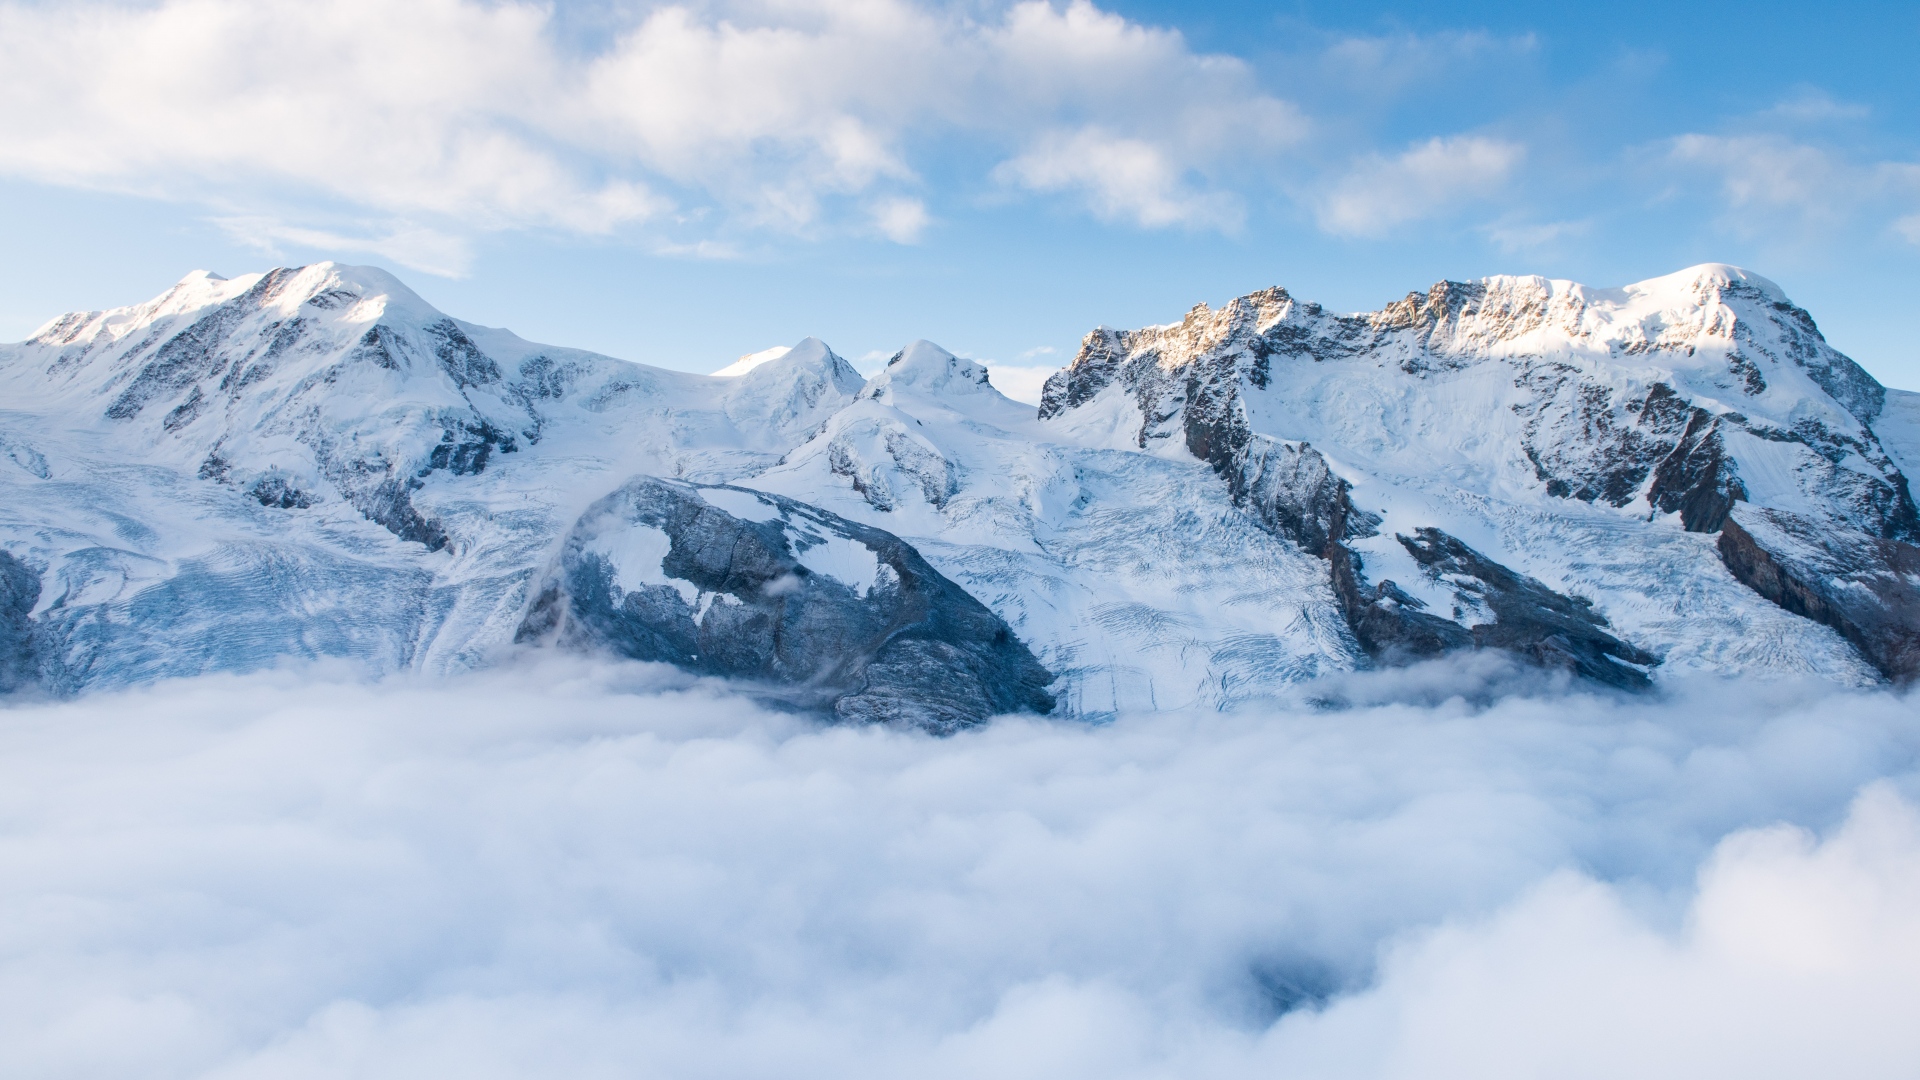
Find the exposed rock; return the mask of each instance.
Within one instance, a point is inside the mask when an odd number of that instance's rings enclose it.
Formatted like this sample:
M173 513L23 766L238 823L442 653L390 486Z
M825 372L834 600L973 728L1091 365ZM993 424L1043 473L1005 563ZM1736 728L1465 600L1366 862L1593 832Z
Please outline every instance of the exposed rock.
M39 575L9 553L0 550L0 693L9 693L35 683L38 673L35 627L29 616L39 598L41 587Z
M1224 474L1236 501L1272 532L1323 558L1331 557L1332 548L1353 537L1373 535L1379 519L1354 508L1346 482L1334 474L1323 455L1307 444L1252 435L1233 458L1214 466Z
M1509 586L1488 586L1487 594L1528 595L1553 617L1510 614L1498 634L1415 609L1412 597L1368 585L1358 556L1345 542L1372 532L1306 436L1411 475L1427 475L1434 461L1451 461L1490 480L1496 499L1516 485L1512 449L1547 496L1675 515L1688 532L1713 533L1750 501L1807 513L1840 534L1862 537L1859 557L1874 563L1889 542L1920 540L1920 520L1905 476L1873 430L1888 395L1862 368L1827 345L1811 318L1765 280L1730 267L1705 266L1620 290L1603 291L1539 278L1491 278L1474 283L1442 282L1371 313L1338 316L1269 288L1214 310L1199 304L1178 323L1125 332L1101 328L1088 335L1072 365L1048 381L1041 417L1059 417L1119 388L1137 405L1139 447L1183 446L1227 480L1236 501L1275 533L1329 559L1336 593L1358 641L1373 655L1422 654L1495 641L1555 664L1547 640L1564 635L1575 670L1604 681L1638 683L1640 674L1615 662L1636 650L1591 625L1572 601ZM1466 560L1436 533L1434 543L1403 539L1418 559ZM1462 407L1489 410L1483 425L1447 413ZM1494 581L1516 573L1473 554ZM1861 646L1886 671L1885 643ZM1760 587L1771 598L1796 595L1791 589ZM1802 597L1790 610L1827 610Z
M307 509L315 503L311 494L299 489L283 477L269 475L259 480L249 489L249 493L264 506L286 509Z
M1540 582L1495 563L1445 532L1429 527L1416 530L1414 537L1395 537L1427 571L1490 610L1494 621L1469 628L1476 647L1502 649L1522 656L1540 666L1567 670L1584 678L1623 688L1640 689L1650 685L1645 669L1659 663L1659 659L1607 633L1607 621L1594 612L1589 601L1556 593Z
M911 546L894 536L782 497L739 488L636 477L588 509L573 527L516 638L523 641L548 639L759 683L775 698L854 720L900 722L944 734L1008 711L1051 711L1050 675L998 617L926 563Z
M1829 347L1806 313L1741 271L1707 266L1663 281L1671 308L1622 319L1615 299L1599 300L1580 287L1536 278L1493 278L1474 283L1441 282L1372 313L1335 316L1275 288L1239 297L1217 311L1199 304L1179 323L1124 332L1102 327L1087 335L1073 363L1049 379L1040 410L1044 420L1081 406L1117 382L1135 398L1141 415L1137 443L1144 448L1181 435L1196 455L1218 466L1246 431L1293 437L1302 433L1246 425L1242 394L1267 388L1278 362L1347 363L1352 371L1391 365L1400 378L1425 381L1488 364L1511 370L1505 382L1517 392L1505 407L1524 421L1520 446L1549 495L1620 506L1644 499L1659 513L1678 513L1689 531L1714 532L1733 503L1751 498L1726 439L1731 430L1776 445L1792 459L1787 469L1804 496L1834 507L1854 524L1880 536L1920 537L1920 518L1903 475L1870 430L1887 393L1855 362ZM1692 382L1690 391L1669 377L1638 384L1585 360L1583 354L1659 358ZM1753 408L1734 412L1719 402L1753 398Z
M1780 511L1742 505L1726 522L1717 541L1722 560L1737 578L1780 606L1835 629L1887 678L1904 685L1920 677L1920 547L1908 543L1840 529Z
M1544 667L1560 669L1613 686L1638 689L1650 685L1643 668L1658 664L1658 659L1612 636L1588 603L1562 595L1487 558L1437 528L1418 529L1415 537L1396 536L1421 565L1463 594L1469 608L1490 610L1492 621L1471 627L1422 610L1424 605L1389 581L1369 586L1361 559L1345 541L1374 534L1380 518L1355 508L1347 485L1312 446L1252 433L1240 392L1243 379L1250 379L1260 359L1216 366L1190 365L1178 412L1188 451L1208 463L1226 480L1235 501L1271 532L1329 561L1334 593L1358 643L1376 660L1399 664L1464 648L1500 648ZM1688 514L1725 516L1725 508L1711 501L1718 459L1707 452L1701 465L1671 468L1677 499ZM1457 292L1441 298L1444 303L1463 302Z

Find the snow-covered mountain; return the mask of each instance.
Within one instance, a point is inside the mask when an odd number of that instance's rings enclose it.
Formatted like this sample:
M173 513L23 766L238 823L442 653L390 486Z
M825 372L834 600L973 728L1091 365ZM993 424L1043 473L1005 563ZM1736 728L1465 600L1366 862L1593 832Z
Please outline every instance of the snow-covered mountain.
M1920 396L1886 390L1834 349L1772 283L1730 267L1706 266L1614 291L1528 277L1441 284L1372 314L1334 315L1274 288L1143 331L1094 330L1036 410L1001 396L980 365L917 341L866 382L820 341L753 354L716 376L692 376L545 345L447 317L381 271L324 264L227 280L199 273L138 307L64 316L0 356L0 683L66 691L306 657L348 657L374 670L452 670L488 662L518 642L596 648L754 681L774 696L864 719L897 717L942 729L1020 707L1094 716L1124 708L1230 705L1321 673L1487 646L1621 687L1683 671L1814 673L1855 683L1920 673L1920 527L1903 468L1920 460Z

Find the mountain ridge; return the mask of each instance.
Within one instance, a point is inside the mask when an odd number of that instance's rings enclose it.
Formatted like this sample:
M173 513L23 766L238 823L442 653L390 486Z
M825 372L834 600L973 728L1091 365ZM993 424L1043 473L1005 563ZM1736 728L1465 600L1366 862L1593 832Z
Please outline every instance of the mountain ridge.
M1141 331L1093 330L1035 410L999 395L984 367L915 341L868 381L814 338L722 377L685 374L545 345L443 315L380 270L318 264L226 280L198 271L147 304L52 319L30 340L0 349L3 550L41 586L13 634L33 637L33 679L62 692L305 656L352 656L376 670L474 667L511 645L588 507L643 477L753 489L896 539L1031 649L1064 713L1095 716L1133 707L1231 706L1317 674L1471 648L1495 648L1605 684L1641 688L1674 672L1813 674L1854 682L1914 676L1909 562L1917 519L1901 460L1920 446L1920 396L1881 389L1767 279L1715 263L1611 291L1535 277L1440 283L1370 314L1332 315L1275 287ZM868 597L828 590L853 622ZM660 574L606 563L604 572L636 581ZM715 603L694 589L696 626Z

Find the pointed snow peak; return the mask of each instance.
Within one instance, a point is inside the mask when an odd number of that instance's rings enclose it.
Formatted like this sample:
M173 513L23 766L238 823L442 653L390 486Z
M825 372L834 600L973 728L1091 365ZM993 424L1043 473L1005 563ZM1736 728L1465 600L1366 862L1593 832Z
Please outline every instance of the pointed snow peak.
M1670 274L1629 285L1621 291L1630 295L1668 297L1695 302L1709 293L1717 293L1729 287L1748 286L1777 302L1789 302L1784 290L1771 280L1736 266L1720 263L1703 263Z
M777 356L756 363L731 379L724 391L728 415L745 427L800 435L855 399L864 382L855 369L819 339L810 337L790 348L779 349Z
M306 304L326 310L358 307L354 321L379 319L384 316L423 325L444 321L447 317L395 276L377 267L322 262L290 270L275 270L266 277L275 279L272 290L262 299L294 309Z
M185 275L165 293L146 303L103 313L119 325L142 325L166 317L239 300L257 310L273 309L289 316L325 314L347 322L372 322L387 316L420 326L442 322L447 317L394 276L376 267L343 265L327 261L296 267L284 267L229 279L204 269Z
M923 339L909 344L890 359L885 369L870 382L863 396L879 399L892 388L902 388L925 394L952 393L971 393L990 386L987 368L978 362L957 357L939 345Z
M935 343L924 339L920 339L911 343L891 357L888 362L889 369L898 368L904 370L931 365L938 366L956 359L954 355Z
M774 355L767 356L767 363L789 368L812 368L829 367L844 363L822 339L810 336L792 346L766 352Z
M741 386L782 385L794 383L814 383L831 386L849 397L861 387L863 380L848 362L836 354L821 339L809 337L793 346L767 350L753 355L766 357L730 377L739 378ZM748 358L730 367L738 367Z

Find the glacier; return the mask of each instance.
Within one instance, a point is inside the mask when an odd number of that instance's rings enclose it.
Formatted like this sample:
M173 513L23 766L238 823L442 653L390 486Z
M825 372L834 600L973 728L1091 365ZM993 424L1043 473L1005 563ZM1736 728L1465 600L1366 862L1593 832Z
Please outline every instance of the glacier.
M542 344L442 314L385 271L325 263L228 279L196 272L147 304L63 316L0 352L0 688L64 693L332 657L375 673L464 671L529 646L606 650L747 681L796 706L947 731L1013 709L1097 718L1125 709L1233 708L1322 675L1467 649L1499 648L1553 671L1633 690L1685 672L1903 683L1920 673L1917 519L1905 471L1920 460L1920 395L1885 389L1835 349L1773 282L1716 264L1613 290L1523 276L1441 283L1373 313L1335 314L1271 288L1143 330L1094 329L1034 409L1000 395L982 365L920 340L869 380L812 337L700 376Z

